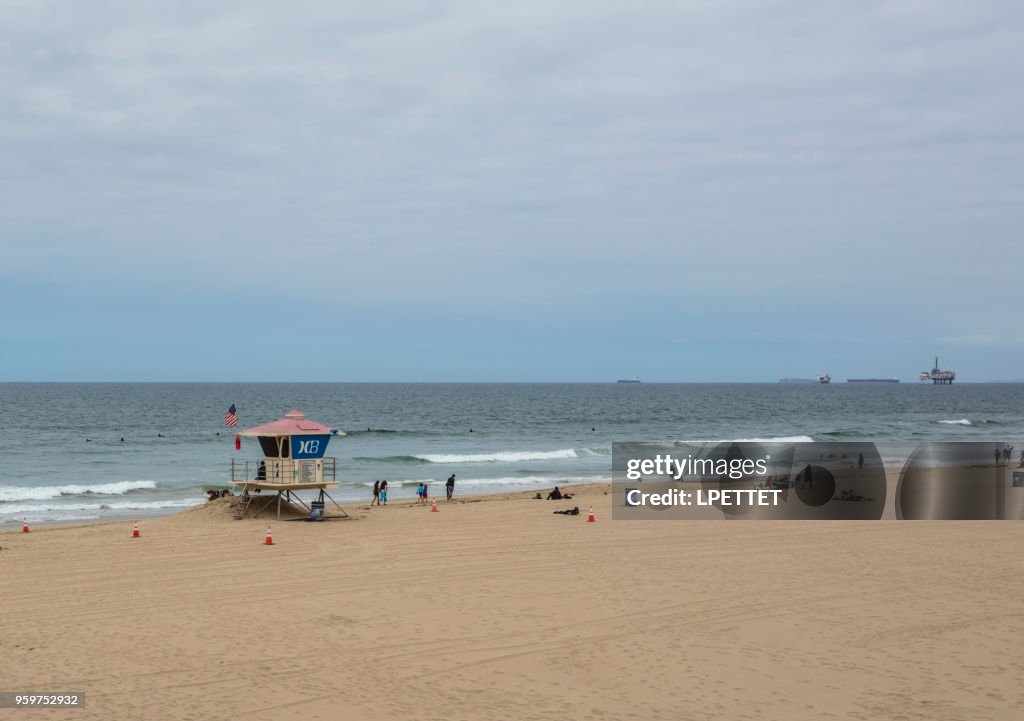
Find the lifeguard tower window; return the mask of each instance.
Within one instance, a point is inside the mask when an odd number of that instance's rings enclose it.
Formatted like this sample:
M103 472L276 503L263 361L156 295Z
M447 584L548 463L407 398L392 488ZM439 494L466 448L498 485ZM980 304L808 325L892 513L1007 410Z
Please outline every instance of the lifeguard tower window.
M290 455L290 443L287 442L280 444L280 456L279 453L278 439L274 437L262 436L257 437L265 457L270 458L288 458Z

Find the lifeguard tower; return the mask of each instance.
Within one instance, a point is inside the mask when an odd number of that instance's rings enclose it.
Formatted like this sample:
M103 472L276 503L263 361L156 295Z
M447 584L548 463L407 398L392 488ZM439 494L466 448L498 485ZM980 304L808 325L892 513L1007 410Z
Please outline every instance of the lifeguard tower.
M278 519L280 518L281 500L298 503L308 510L318 508L323 512L325 496L338 505L325 491L329 488L337 488L336 458L324 456L330 439L335 436L345 436L343 432L308 419L299 410L292 410L280 419L241 431L238 436L257 438L265 459L259 462L231 459L231 481L241 492L235 506L236 516L240 519L250 515L257 517L276 501ZM309 507L295 492L307 490L317 491L317 498ZM338 507L343 518L348 515ZM274 492L264 496L261 491Z

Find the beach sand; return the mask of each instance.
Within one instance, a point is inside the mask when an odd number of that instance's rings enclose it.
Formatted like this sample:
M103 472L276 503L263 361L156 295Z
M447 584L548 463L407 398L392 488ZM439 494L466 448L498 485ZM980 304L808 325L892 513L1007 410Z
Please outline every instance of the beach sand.
M440 513L406 503L383 508L348 507L355 519L322 523L274 522L272 547L264 546L265 519L235 521L215 505L142 523L142 537L133 541L129 522L0 534L1 691L86 692L85 709L0 711L0 719L467 719L1015 719L1024 717L1024 524L1008 522L831 522L611 521L608 487L586 487L570 502L537 501L525 495L497 495L440 504ZM580 517L553 515L552 510L579 505ZM592 502L598 522L585 522Z

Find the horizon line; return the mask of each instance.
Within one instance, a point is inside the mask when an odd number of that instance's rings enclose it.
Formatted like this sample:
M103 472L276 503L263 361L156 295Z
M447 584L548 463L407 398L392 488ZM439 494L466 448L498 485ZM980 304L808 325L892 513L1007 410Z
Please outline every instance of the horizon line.
M472 385L501 384L513 385L542 384L613 385L848 385L845 381L821 384L811 379L804 383L783 383L779 380L723 380L719 381L679 380L623 381L615 380L431 380L427 381L405 380L244 380L240 381L218 380L52 380L0 380L0 385L62 384L211 384L232 385L255 384L359 385L382 384L409 385L434 385L449 384ZM1023 384L1024 379L995 379L991 380L960 381L954 385L1005 384ZM891 385L929 386L934 384L927 382L920 382L916 379L905 382L900 378L898 383Z

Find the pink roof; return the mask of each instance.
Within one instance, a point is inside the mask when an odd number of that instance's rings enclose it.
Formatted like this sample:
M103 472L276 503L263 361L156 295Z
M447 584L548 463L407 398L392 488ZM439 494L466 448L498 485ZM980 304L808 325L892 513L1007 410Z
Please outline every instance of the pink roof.
M330 434L335 430L330 427L308 419L299 410L292 410L281 419L263 424L241 431L240 436L281 436L304 435L317 435ZM337 435L345 435L341 431L337 431Z

